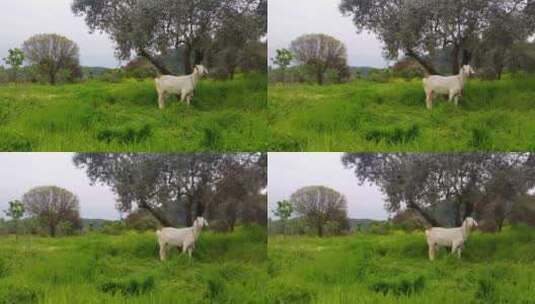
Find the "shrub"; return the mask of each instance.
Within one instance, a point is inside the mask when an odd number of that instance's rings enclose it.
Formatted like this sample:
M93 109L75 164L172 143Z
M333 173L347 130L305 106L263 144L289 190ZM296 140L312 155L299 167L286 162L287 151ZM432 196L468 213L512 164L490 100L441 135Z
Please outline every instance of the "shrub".
M141 127L133 126L128 126L116 128L107 128L99 131L97 135L97 139L104 142L108 143L114 142L118 142L122 144L130 144L134 143L136 144L142 142L148 138L152 135L152 129L150 125L146 124Z
M19 303L29 304L38 303L39 293L35 290L29 287L23 286L5 286L5 288L0 288L0 304L21 304Z
M27 152L32 151L32 142L24 136L15 133L4 131L0 131L0 151L13 152L17 152L22 151Z
M425 288L425 279L423 276L419 276L415 279L407 278L400 278L397 280L383 280L373 283L370 287L374 292L385 294L383 295L392 294L398 296L410 296L415 293L419 293L423 289Z
M102 292L106 293L115 294L119 294L127 296L140 295L145 293L154 289L155 285L154 277L150 276L141 280L141 279L132 278L127 280L110 281L102 283L99 288Z
M365 137L367 141L373 141L377 143L383 141L390 145L399 144L405 144L413 141L419 136L420 132L420 127L417 125L413 125L408 128L398 127L391 127L371 130L366 132Z

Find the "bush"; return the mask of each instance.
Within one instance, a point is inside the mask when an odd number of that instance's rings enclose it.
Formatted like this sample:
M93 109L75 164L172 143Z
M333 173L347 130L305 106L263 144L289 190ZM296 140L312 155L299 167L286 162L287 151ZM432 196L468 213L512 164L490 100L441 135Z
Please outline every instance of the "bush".
M129 126L114 128L107 128L99 131L97 135L98 140L109 144L112 142L117 142L123 144L136 144L142 142L148 138L152 135L152 130L150 125L146 124L140 127L136 126Z
M104 293L117 294L128 296L140 295L153 290L155 286L154 277L150 276L143 279L132 278L125 280L118 280L105 282L100 285L99 289Z
M5 131L0 131L0 151L13 152L28 152L32 151L32 144L30 140L19 134Z
M418 293L425 288L425 279L423 276L419 276L415 279L402 277L396 280L384 280L378 281L374 283L369 288L378 293L382 293L383 295L392 294L396 296L410 296L413 294Z

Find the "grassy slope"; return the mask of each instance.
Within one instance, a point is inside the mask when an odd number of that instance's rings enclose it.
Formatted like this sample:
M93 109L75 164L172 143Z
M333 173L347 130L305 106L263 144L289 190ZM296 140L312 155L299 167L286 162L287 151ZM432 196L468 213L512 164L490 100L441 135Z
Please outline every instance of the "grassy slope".
M269 105L273 129L293 141L292 150L317 151L408 151L412 152L431 151L472 151L491 150L510 151L535 150L535 75L522 78L507 78L498 82L471 80L467 85L465 98L458 109L443 100L436 102L434 111L428 111L425 106L425 96L420 80L407 81L399 80L384 84L360 80L348 84L332 85L322 87L309 85L275 85L269 87Z
M535 303L535 231L528 228L508 228L504 232L497 234L484 234L476 233L468 240L462 261L452 257L443 250L436 262L428 262L427 257L427 247L422 233L406 234L401 232L386 236L374 235L356 235L343 237L320 239L308 237L270 237L269 244L271 287L279 292L272 301L280 303L450 303Z
M267 280L265 267L266 251L266 235L264 229L257 228L241 229L232 234L202 233L192 261L185 256L173 253L171 259L164 263L159 262L157 246L154 233L130 233L118 236L111 236L92 234L86 236L58 239L36 238L23 238L16 242L14 238L0 239L0 303L40 303L51 304L74 303L239 303L259 303L264 297L262 288Z
M94 81L85 83L53 87L42 85L20 85L0 86L0 151L121 151L163 152L178 151L252 151L265 150L269 139L267 131L267 95L266 76L259 75L239 75L235 81L221 81L203 80L199 85L191 109L175 100L169 102L164 112L158 109L156 92L152 81L126 80L117 84Z

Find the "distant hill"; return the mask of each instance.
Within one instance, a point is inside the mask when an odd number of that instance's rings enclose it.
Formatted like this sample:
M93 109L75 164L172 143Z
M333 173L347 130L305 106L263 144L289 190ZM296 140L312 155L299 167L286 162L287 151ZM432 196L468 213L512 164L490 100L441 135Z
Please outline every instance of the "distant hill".
M84 228L85 229L89 227L92 227L93 229L97 229L102 227L103 225L114 222L114 221L109 220L97 219L82 219L82 223Z
M102 74L111 69L107 68L101 67L82 67L82 71L84 79L85 78L90 78L97 77Z
M371 72L379 70L382 70L378 68L368 67L350 67L351 75L355 76L359 75L358 76L362 77L367 78Z

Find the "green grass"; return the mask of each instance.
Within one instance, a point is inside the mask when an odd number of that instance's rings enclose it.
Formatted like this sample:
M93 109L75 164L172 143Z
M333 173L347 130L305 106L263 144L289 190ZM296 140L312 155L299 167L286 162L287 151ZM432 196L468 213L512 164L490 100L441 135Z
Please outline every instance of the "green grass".
M436 101L433 111L427 111L425 104L425 94L420 80L397 80L387 83L379 83L363 80L359 80L346 84L322 86L310 85L270 85L269 90L269 102L270 124L274 133L284 136L286 147L293 151L315 151L392 152L406 151L410 152L499 151L522 151L535 149L535 76L514 77L509 76L500 81L486 81L471 79L467 85L464 96L458 109L443 98Z
M259 74L240 75L233 81L204 80L200 82L192 106L188 108L174 97L169 100L165 110L158 110L156 89L152 80L139 81L131 79L116 83L94 81L53 87L45 85L24 84L0 86L0 151L72 151L93 152L107 151L128 152L133 151L150 152L233 151L264 151L269 147L271 138L268 131L267 94L266 76Z
M162 263L158 259L158 248L153 231L141 234L132 232L116 236L93 234L76 237L55 239L35 237L23 237L16 241L13 237L0 239L0 304L22 303L29 304L35 303L52 304L75 303L222 303L262 303L266 297L263 289L268 279L266 268L266 233L264 228L256 227L241 227L235 232L231 234L202 233L192 260L186 256L173 253L168 261Z
M270 262L267 269L270 275L271 303L460 303L535 303L535 230L525 227L507 228L502 233L496 234L473 233L467 243L462 260L458 260L443 249L436 261L430 262L427 258L427 246L422 232L410 234L398 232L387 235L356 234L351 236L327 238L270 236L268 249Z

